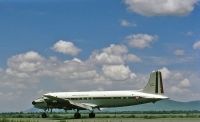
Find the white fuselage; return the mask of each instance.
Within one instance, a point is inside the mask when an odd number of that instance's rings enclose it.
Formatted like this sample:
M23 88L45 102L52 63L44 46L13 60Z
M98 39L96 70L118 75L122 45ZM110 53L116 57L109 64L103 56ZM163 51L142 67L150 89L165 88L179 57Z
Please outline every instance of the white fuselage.
M144 92L129 90L131 91L98 91L80 92L60 92L48 93L43 96L48 95L72 101L78 103L82 103L92 105L97 105L97 106L102 108L107 107L115 107L128 106L133 105L146 103L151 102L155 102L162 99L167 99L167 97L162 95L146 93L142 93ZM42 108L42 106L38 106L38 108Z

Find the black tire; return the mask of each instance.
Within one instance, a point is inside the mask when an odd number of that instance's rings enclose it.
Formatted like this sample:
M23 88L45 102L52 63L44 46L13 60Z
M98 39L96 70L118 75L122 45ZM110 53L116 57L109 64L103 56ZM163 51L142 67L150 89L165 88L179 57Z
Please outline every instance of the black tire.
M81 114L77 112L77 113L74 114L74 118L77 119L81 118Z
M42 113L41 117L43 118L47 118L47 114L46 113Z
M89 118L95 118L95 113L91 112L93 113L89 113Z

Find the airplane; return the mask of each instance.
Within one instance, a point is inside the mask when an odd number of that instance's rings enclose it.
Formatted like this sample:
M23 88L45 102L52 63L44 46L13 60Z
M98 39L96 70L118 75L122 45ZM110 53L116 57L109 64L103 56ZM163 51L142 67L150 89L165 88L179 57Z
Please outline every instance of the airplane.
M151 102L154 103L159 100L168 99L168 97L164 95L164 92L162 79L162 75L160 71L153 71L150 75L150 77L147 84L143 89L139 90L116 91L99 91L77 92L57 92L44 94L43 96L37 99L32 102L35 108L43 109L46 112L42 113L42 118L46 118L47 117L46 110L53 109L75 110L74 117L76 119L81 118L81 113L80 115L79 110L88 110L90 111L89 116L89 118L95 118L95 114L94 111L95 109L100 110L103 108L116 107L128 106L142 104Z

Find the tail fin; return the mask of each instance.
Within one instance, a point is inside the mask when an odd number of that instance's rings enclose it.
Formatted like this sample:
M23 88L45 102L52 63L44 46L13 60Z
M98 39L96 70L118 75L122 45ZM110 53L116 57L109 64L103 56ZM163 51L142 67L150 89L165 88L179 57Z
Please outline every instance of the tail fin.
M164 94L163 86L162 79L162 75L160 71L154 71L156 72L152 72L150 75L150 76L149 80L147 84L143 90L143 92L157 94Z

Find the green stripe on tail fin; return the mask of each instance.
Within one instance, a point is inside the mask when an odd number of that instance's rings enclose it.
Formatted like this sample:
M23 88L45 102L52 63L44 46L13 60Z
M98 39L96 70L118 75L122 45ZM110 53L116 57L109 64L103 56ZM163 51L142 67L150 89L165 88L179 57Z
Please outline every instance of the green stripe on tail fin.
M160 71L155 71L151 73L150 76L149 80L147 84L143 90L143 92L155 94L163 94L164 92L162 80L162 75Z

